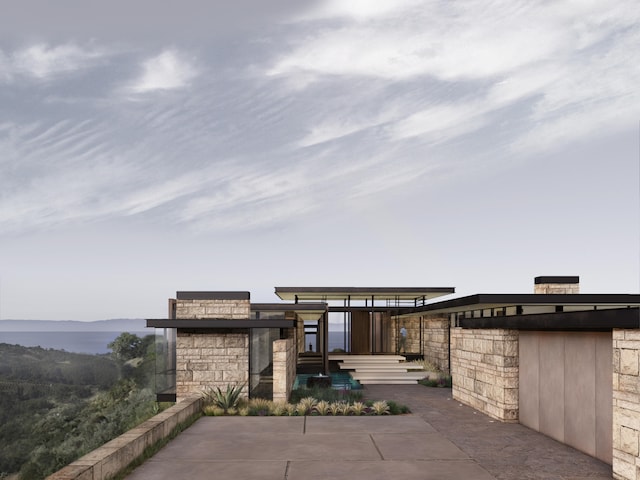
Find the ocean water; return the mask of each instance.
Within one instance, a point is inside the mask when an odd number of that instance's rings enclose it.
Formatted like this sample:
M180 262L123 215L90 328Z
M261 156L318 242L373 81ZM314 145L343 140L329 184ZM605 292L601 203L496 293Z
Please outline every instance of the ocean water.
M14 344L31 347L39 346L46 349L52 349L63 350L75 353L98 354L104 354L112 352L106 346L123 332L111 332L0 332L0 343ZM143 332L130 332L142 337L149 334L154 334L153 330Z
M0 343L14 344L32 347L39 346L46 349L56 349L75 353L102 354L111 353L107 345L122 333L110 331L108 332L0 332ZM329 331L329 351L338 348L344 348L344 335L342 331ZM154 333L153 329L140 332L130 332L142 337ZM314 352L316 349L314 336L307 336L306 345L312 344Z
M328 341L329 351L338 348L345 349L344 344L344 335L343 331L335 331L331 330L329 333L329 337ZM307 335L305 344L306 344L307 349L310 343L313 347L313 351L316 351L316 344L314 335ZM348 343L348 335L347 337L347 345Z

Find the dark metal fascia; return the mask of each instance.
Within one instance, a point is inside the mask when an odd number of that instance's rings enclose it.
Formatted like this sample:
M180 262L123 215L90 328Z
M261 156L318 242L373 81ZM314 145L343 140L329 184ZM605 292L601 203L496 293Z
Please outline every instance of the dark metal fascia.
M327 304L322 302L310 302L308 303L251 303L250 307L252 311L318 311L327 309Z
M639 317L639 308L623 308L621 309L591 310L572 312L563 312L507 316L468 318L458 320L460 327L468 329L492 329L496 328L503 329L549 331L610 331L615 328L634 329L640 328L638 321Z
M538 285L539 284L579 284L579 276L539 276L534 278L534 284Z
M358 311L371 312L387 312L393 315L401 315L413 312L416 309L413 307L397 307L377 306L373 307L369 306L328 306L328 312L341 312L339 313L348 312Z
M250 300L250 292L246 291L178 291L176 294L176 300Z
M501 305L505 306L526 305L604 305L608 304L631 305L640 305L640 295L636 294L476 294L468 296L432 303L416 308L413 312L430 312L461 307L475 306L479 309L487 305Z
M164 328L178 328L201 329L248 329L255 328L290 328L295 327L295 320L280 318L282 319L206 319L146 319L147 327Z

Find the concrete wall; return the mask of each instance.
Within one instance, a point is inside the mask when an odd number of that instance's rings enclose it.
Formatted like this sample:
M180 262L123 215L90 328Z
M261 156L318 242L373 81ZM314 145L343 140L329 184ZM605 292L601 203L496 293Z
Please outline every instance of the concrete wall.
M281 340L277 340L273 342L273 401L288 401L290 396L295 379L296 373L296 356L295 341L293 337Z
M438 367L442 371L446 373L450 373L449 354L449 348L450 326L449 315L443 315L425 316L423 322L424 327L423 342L424 358Z
M521 331L519 339L520 364L520 376L519 415L520 423L610 464L612 460L612 365L612 351L611 332L533 332Z
M248 330L243 332L231 331L227 332L221 331L212 332L200 331L194 333L178 329L176 341L176 394L178 400L195 393L199 393L208 388L219 387L224 390L229 385L236 386L244 383L243 395L248 396L249 364L249 339Z
M200 415L202 404L202 397L190 397L164 411L95 450L89 453L49 476L46 480L105 480L111 478L129 466L133 461L142 456L143 452L165 438L169 437L175 429L196 416Z
M498 329L463 329L455 326L451 331L451 360L452 394L455 399L501 421L518 422L518 331Z
M639 444L640 430L640 331L615 329L613 333L613 475L615 479L636 480L640 479L640 448Z

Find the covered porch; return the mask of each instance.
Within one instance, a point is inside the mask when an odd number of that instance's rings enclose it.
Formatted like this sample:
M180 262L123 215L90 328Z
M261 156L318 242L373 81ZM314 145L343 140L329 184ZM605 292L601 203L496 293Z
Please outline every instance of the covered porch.
M407 316L433 299L456 292L453 287L372 287L275 287L275 293L282 301L291 302L299 308L305 305L322 303L328 306L325 314L315 319L307 318L298 324L298 370L311 368L326 374L340 369L335 355L393 355L402 354L405 359L422 358L424 328L421 315Z

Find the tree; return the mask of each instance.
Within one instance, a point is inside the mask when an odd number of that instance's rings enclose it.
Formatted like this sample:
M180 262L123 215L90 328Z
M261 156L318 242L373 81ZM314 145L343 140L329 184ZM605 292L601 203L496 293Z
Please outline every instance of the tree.
M131 359L144 356L145 352L143 339L134 334L127 332L123 332L112 342L108 344L108 348L111 349L115 357L123 361L131 360Z

